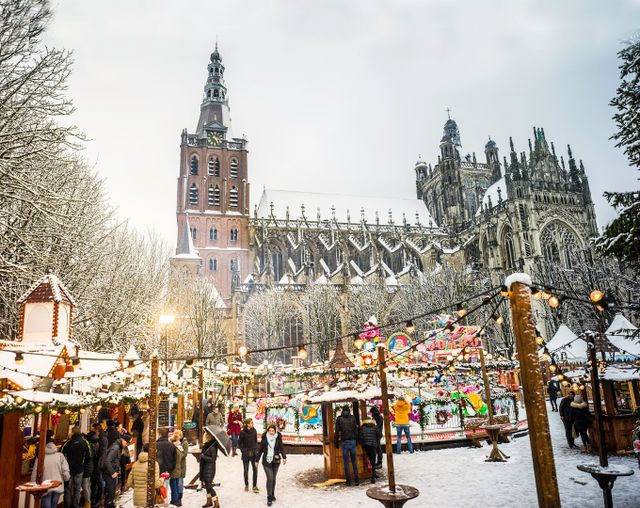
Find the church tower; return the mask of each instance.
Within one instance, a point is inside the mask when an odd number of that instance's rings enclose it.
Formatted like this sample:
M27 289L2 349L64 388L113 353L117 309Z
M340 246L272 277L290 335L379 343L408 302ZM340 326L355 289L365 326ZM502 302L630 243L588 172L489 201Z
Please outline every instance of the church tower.
M177 223L178 227L176 256L172 257L172 267L179 267L182 260L190 266L184 266L192 272L195 253L200 258L198 272L213 283L227 304L235 287L245 279L249 271L249 190L247 160L247 141L243 138L235 138L232 132L227 90L224 79L225 69L217 44L207 67L207 76L197 125L194 133L188 133L186 129L182 130L180 150L180 169L177 188Z

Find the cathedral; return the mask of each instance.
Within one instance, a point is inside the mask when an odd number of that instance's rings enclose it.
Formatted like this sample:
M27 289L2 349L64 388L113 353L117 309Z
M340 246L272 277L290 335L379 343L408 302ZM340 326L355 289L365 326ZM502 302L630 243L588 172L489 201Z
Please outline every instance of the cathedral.
M539 258L570 266L574 249L583 249L598 231L587 178L582 161L576 162L569 146L566 160L557 156L553 142L548 143L543 128L533 128L533 142L529 140L528 152L517 152L511 138L509 156L500 160L498 144L490 138L484 147L484 160L479 162L475 152L464 154L460 129L454 119L446 119L435 166L418 159L415 165L416 195L413 199L322 194L313 192L263 189L257 201L250 201L247 139L233 136L224 66L217 44L208 64L199 117L194 133L182 130L176 207L178 231L176 255L171 258L171 267L202 275L214 285L228 309L243 303L252 292L264 287L280 287L300 291L313 284L330 284L344 289L372 282L382 283L393 292L412 278L425 276L444 263L460 268L468 265L489 269L499 281L507 271L528 271Z

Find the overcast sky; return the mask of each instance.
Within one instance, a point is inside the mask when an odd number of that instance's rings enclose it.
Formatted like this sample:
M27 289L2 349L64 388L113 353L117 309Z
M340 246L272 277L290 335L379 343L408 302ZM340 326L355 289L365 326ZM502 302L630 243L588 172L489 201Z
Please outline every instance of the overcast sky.
M575 156L583 159L590 180L600 227L613 217L602 197L603 191L638 188L637 172L629 168L625 157L608 138L615 130L609 103L619 82L616 55L623 39L640 27L640 0L556 0L394 0L260 0L204 1L54 0L55 17L48 34L48 43L74 51L75 63L68 90L77 108L74 120L90 139L85 154L106 180L112 202L135 227L155 230L175 246L175 207L181 128L195 131L209 57L217 36L226 71L234 134L248 136L252 205L258 202L263 187L376 196L415 197L414 163L420 153L427 162L435 163L447 106L460 128L464 153L476 151L480 160L488 134L497 141L501 155L508 155L508 135L512 135L518 151L526 150L532 127L540 125L563 153L570 142Z

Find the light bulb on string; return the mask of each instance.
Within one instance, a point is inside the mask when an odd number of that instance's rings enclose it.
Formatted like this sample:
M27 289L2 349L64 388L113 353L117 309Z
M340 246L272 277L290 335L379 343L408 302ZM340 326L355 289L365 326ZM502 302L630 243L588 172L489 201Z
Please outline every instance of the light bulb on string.
M532 298L538 300L542 298L543 294L543 293L540 289L536 287L533 287L531 288Z
M595 289L597 290L593 290L590 294L590 300L594 303L600 302L604 297L604 293L602 291Z
M557 368L556 364L551 364L549 367L549 368L551 372L555 372L557 369Z
M493 313L492 318L498 326L499 325L503 324L504 320L504 319L501 315L495 314L494 315Z
M559 296L553 295L549 297L548 301L549 307L554 309L559 307L561 303L561 299Z
M19 352L15 353L15 364L23 364L24 362L24 357L23 353Z
M241 345L238 349L238 352L239 356L244 358L247 355L248 351L247 347L245 345Z
M306 349L303 344L298 349L298 356L303 360L307 358L308 354Z
M462 302L457 304L456 312L458 316L462 318L463 317L465 316L467 312Z
M410 334L414 332L415 328L414 324L412 320L408 320L406 323L406 332Z
M510 292L507 286L506 285L502 285L500 290L500 294L505 297L509 296Z

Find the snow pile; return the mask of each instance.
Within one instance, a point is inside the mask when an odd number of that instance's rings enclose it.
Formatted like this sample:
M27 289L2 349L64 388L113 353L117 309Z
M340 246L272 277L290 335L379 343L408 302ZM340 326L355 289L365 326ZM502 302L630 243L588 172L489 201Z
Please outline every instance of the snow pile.
M513 273L506 278L504 284L510 291L512 284L518 282L528 286L532 286L532 281L529 275L524 273Z

